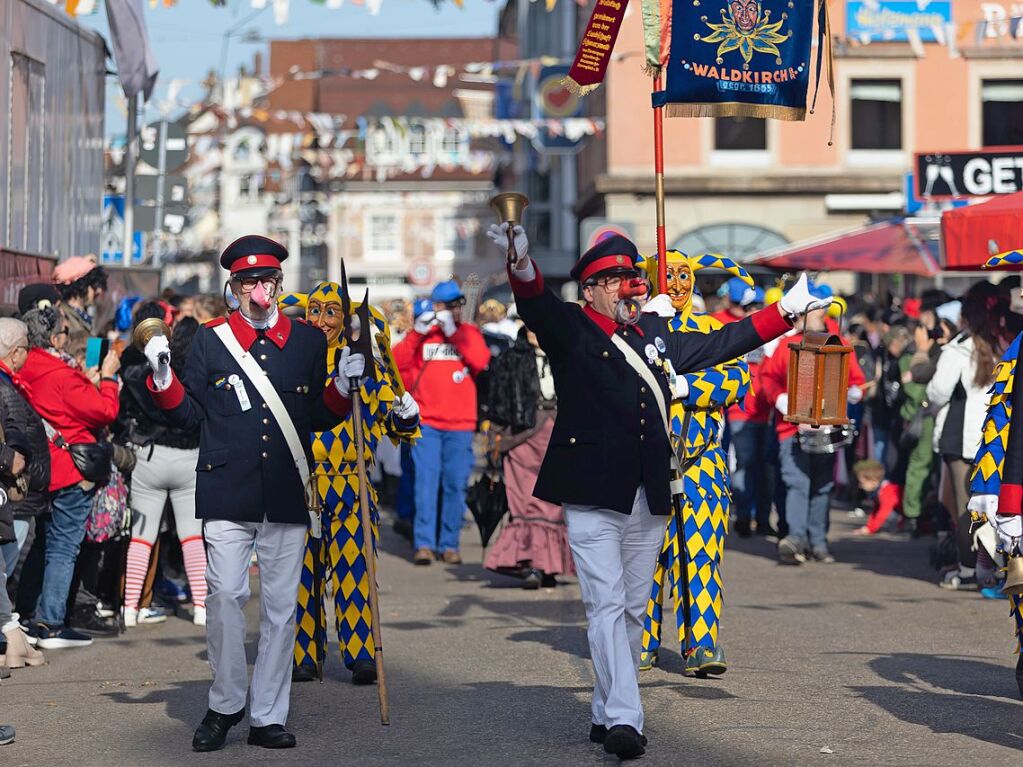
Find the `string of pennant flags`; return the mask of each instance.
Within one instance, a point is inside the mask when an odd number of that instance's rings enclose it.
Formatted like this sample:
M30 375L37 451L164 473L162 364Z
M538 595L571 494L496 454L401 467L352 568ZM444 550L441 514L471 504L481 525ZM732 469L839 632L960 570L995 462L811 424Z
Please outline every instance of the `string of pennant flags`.
M507 148L499 144L483 145L471 143L479 139L494 139L510 145L518 138L532 140L544 133L576 142L605 131L604 118L580 118L529 120L404 117L361 117L351 120L342 115L249 108L228 111L216 106L190 118L193 165L189 174L208 174L221 166L223 152L237 131L251 125L262 129L259 139L243 138L245 156L260 156L266 172L273 168L289 170L298 162L304 162L317 180L371 178L379 181L414 174L427 179L437 171L463 170L475 175L490 172L499 162L511 160Z
M930 33L927 42L934 42L949 49L951 55L956 56L963 48L972 44L978 47L991 40L1023 40L1023 14L994 19L987 18L933 25L925 29ZM924 48L920 27L909 24L903 28L889 24L883 32L860 32L848 38L862 45L890 41L901 31L916 54L922 57ZM67 13L73 16L96 15L102 0L49 0L53 5L63 5ZM275 22L280 26L288 23L291 0L250 0L251 7L257 11L272 5ZM379 14L384 0L348 0L352 5L365 7L371 15ZM349 70L330 70L330 76L366 77L371 80L373 69ZM520 64L524 62L491 62L466 66L466 73L473 73L469 66L478 66L477 72L483 72L488 65L495 69L505 65ZM307 0L333 11L344 6L345 0ZM173 8L179 4L179 0L148 0L151 8ZM387 71L401 71L414 79L422 67L395 67ZM213 7L227 7L227 0L208 0ZM543 0L548 12L556 8L557 0ZM579 6L586 6L590 0L574 0ZM457 6L461 8L465 0L451 0Z
M249 0L253 10L260 10L272 5L274 20L277 25L287 24L289 20L291 0ZM67 13L73 16L95 15L102 0L49 0L53 5L63 5ZM384 0L349 0L351 5L365 7L370 16L379 14ZM312 3L334 11L343 7L346 0L307 0ZM148 0L150 8L173 8L179 4L179 0ZM208 0L210 5L217 7L227 7L227 0ZM557 0L543 0L548 12L556 8ZM452 0L453 4L460 8L464 5L464 0ZM578 5L585 6L589 0L574 0Z

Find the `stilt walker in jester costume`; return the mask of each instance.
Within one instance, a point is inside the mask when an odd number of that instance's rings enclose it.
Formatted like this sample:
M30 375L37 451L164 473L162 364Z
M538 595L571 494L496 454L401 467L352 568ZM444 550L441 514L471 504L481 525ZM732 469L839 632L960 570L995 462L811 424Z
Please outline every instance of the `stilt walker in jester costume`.
M719 640L719 625L722 608L722 584L719 570L731 507L727 457L720 443L725 407L743 402L750 385L750 372L742 358L700 371L671 378L675 381L670 415L674 447L683 473L680 490L673 488L673 508L656 568L644 623L641 669L649 669L656 663L662 636L662 604L666 583L675 607L679 643L689 672L701 675L725 673L726 661ZM669 331L705 333L722 327L722 323L708 315L694 312L692 304L696 271L711 266L729 271L752 286L753 280L743 268L726 257L710 254L690 257L678 251L667 251L667 292L674 314L668 319ZM647 270L656 276L656 259L646 259Z
M990 392L988 411L982 429L981 446L976 456L974 473L971 482L971 499L968 506L976 523L988 522L996 530L1000 548L1010 557L1019 555L1023 529L1023 402L1023 386L1014 386L1023 335L1019 334L1009 346L995 370L995 380ZM1014 622L1017 656L1016 679L1023 698L1023 655L1020 650L1023 639L1023 594L1008 593L1010 612ZM1023 267L1023 251L1010 251L992 257L985 263L985 268Z
M343 662L355 684L371 684L376 681L368 579L360 520L360 492L352 414L332 430L312 433L313 470L322 504L322 539L308 538L298 593L293 681L308 681L321 676L326 656L326 610L323 597L328 581L333 593L335 619ZM362 403L365 462L371 466L380 439L411 440L418 436L419 407L401 385L396 368L390 361L389 328L381 312L370 306L372 342L375 371L367 369L360 397L352 400ZM282 307L305 306L307 322L322 329L328 338L327 369L330 376L345 345L342 286L327 281L307 295L291 293L280 297ZM376 550L378 518L376 490L371 486L367 488L373 524L373 546ZM352 304L354 334L364 332L357 327L356 304Z

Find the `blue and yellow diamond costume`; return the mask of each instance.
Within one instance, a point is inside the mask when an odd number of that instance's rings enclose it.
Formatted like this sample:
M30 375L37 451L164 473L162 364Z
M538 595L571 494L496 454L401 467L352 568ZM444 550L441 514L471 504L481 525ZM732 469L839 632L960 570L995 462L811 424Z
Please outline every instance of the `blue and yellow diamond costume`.
M360 495L356 444L353 431L353 419L351 415L331 431L312 433L313 472L322 504L322 539L308 538L298 592L294 664L321 671L325 658L327 619L323 596L328 582L333 594L335 621L344 664L350 671L358 661L373 661L375 649L372 636L368 576L364 556L359 501ZM418 436L418 424L401 423L392 412L397 390L374 342L375 376L367 376L361 390L366 465L371 467L379 440L385 437L395 440L411 440ZM309 322L318 322L320 312L337 311L340 326L340 285L322 282L311 294L286 294L279 299L282 307L305 306ZM328 378L335 372L339 352L345 344L344 336L328 332ZM371 484L368 489L375 551L378 533L377 493ZM382 332L389 340L389 329L382 315L371 306L374 336Z
M689 393L672 401L670 412L671 426L684 472L682 494L674 496L675 510L669 521L655 573L643 631L642 666L651 665L661 643L662 603L666 575L675 610L679 642L684 655L699 647L713 652L717 648L722 604L722 586L720 568L731 503L727 459L719 441L724 423L723 408L744 400L751 381L747 363L740 359L685 376ZM677 314L668 321L671 332L709 332L722 326L720 322L707 315L693 312L694 272L709 267L724 269L754 284L744 269L725 257L710 255L689 257L677 251L667 252L668 293ZM656 259L646 259L646 267L652 274L656 269Z
M972 495L999 496L1002 486L1013 416L1012 396L1015 377L1023 333L1009 346L995 370L995 379L990 391L988 410L982 430L981 445L976 456L970 491ZM1023 595L1009 594L1010 612L1015 622L1016 652L1020 653L1023 642ZM978 522L983 521L974 511L974 519Z

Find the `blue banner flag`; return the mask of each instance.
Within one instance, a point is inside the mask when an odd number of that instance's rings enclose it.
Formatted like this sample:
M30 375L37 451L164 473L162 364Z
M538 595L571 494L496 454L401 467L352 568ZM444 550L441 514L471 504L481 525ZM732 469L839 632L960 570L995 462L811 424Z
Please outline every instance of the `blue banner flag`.
M819 81L824 46L829 40L826 3L822 0L817 8L814 0L673 0L671 47L667 68L666 90L653 94L653 106L664 106L668 117L716 117L738 116L792 120L805 120L810 70L815 69ZM816 9L818 18L818 48L815 61L811 54Z

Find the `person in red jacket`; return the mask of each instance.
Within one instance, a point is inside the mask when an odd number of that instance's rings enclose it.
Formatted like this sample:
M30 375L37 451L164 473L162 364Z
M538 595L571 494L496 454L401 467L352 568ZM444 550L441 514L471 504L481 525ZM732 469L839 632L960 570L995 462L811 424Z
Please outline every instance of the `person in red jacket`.
M113 349L103 361L100 369L83 372L69 365L62 351L67 342L69 330L66 322L55 308L29 310L23 319L28 328L30 350L20 375L29 392L29 402L47 426L61 436L66 445L96 442L96 433L116 420L119 407L119 384L116 377L120 366L119 356ZM46 560L42 590L35 616L35 630L40 648L53 649L89 645L92 639L65 624L65 608L76 560L85 532L85 524L92 506L95 485L85 480L75 465L68 450L56 447L53 433L50 438L52 515L46 526Z
M432 292L433 311L421 314L408 334L394 349L394 356L405 384L420 405L422 437L412 448L415 477L414 563L429 565L438 553L449 564L460 564L459 537L466 505L466 489L473 463L472 440L477 420L477 398L475 378L490 362L490 353L481 332L475 327L460 320L465 298L454 280L438 283ZM436 531L439 504L440 508L440 532ZM438 504L438 489L442 489L442 502Z
M827 545L830 493L833 488L836 454L806 452L803 448L797 434L812 428L804 425L797 426L784 420L788 405L787 376L791 343L799 343L804 331L825 331L826 311L812 311L796 323L794 336L783 338L772 355L765 360L759 370L757 389L776 409L775 420L779 443L782 481L785 487L785 510L789 532L778 544L779 559L783 564L801 565L808 557L821 562L834 562ZM862 399L861 387L866 381L854 355L849 355L850 382L849 401L854 404Z

